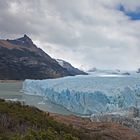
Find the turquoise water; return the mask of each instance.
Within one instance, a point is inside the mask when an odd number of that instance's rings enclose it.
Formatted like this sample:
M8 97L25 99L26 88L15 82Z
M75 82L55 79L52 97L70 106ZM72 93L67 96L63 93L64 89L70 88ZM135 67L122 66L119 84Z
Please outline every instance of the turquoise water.
M9 99L16 99L17 97L18 100L22 100L22 93L21 95L20 91L22 87L22 82L16 82L14 83L0 83L0 98Z

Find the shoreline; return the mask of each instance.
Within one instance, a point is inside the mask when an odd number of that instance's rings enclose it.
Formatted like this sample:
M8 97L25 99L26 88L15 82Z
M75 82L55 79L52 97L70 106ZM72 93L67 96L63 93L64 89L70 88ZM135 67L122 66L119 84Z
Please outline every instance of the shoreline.
M23 80L0 80L0 83L12 83L23 82Z

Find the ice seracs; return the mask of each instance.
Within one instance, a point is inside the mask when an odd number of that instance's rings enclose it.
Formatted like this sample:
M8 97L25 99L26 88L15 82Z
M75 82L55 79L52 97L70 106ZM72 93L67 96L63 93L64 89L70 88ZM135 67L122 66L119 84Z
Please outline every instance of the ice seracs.
M88 76L83 76L67 77L55 79L41 80L26 80L23 84L23 92L27 94L37 95L41 96L45 99L49 100L54 103L62 106L68 109L69 111L74 112L78 114L89 115L93 114L97 114L109 112L115 112L119 110L124 110L133 107L139 108L140 104L139 105L140 89L140 78L130 77L95 77L91 75L86 75Z

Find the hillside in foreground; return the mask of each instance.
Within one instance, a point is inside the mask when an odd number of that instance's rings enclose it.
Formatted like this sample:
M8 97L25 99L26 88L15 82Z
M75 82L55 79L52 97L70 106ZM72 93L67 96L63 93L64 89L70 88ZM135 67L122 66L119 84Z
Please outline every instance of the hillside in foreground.
M90 120L73 116L64 116L56 114L47 113L40 110L34 107L30 107L26 105L24 105L18 102L17 103L9 102L5 102L4 100L0 100L0 140L126 140L124 139L131 140L139 140L140 135L137 133L127 128L125 128L117 124L109 123L104 123L90 122Z
M0 140L78 140L78 137L80 137L77 130L76 132L72 127L64 125L64 124L57 122L50 117L49 118L49 114L45 113L34 107L25 106L18 102L15 103L11 102L5 102L4 100L0 100Z

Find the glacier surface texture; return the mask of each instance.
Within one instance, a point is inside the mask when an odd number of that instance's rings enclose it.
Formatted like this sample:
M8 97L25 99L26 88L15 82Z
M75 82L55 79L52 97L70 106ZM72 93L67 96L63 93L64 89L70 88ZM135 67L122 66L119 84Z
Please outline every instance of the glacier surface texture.
M90 75L86 75L88 76L81 76L67 77L55 79L39 80L25 80L23 84L23 89L22 89L25 94L37 95L42 96L45 100L49 100L54 103L62 106L66 108L70 111L78 114L87 115L102 113L111 112L128 109L130 107L135 107L139 108L140 106L139 100L140 94L140 78L132 77L94 77Z

